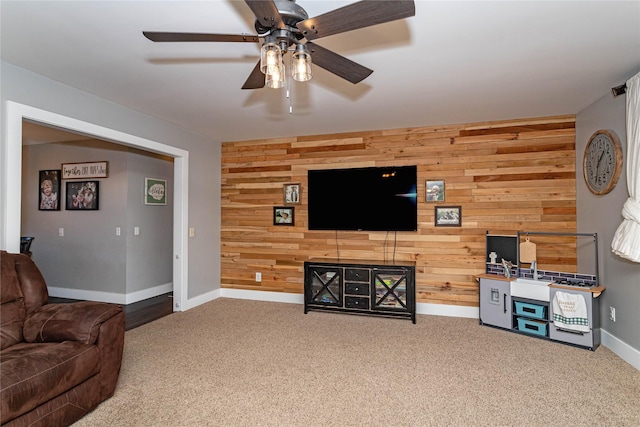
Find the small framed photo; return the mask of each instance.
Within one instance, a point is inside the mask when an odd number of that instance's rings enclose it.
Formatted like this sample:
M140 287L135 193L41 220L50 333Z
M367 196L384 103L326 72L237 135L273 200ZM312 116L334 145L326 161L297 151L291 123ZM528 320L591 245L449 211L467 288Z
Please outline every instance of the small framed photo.
M108 178L108 161L102 161L101 162L73 163L62 164L62 179L77 179L100 178Z
M461 227L461 206L435 206L435 226L442 226Z
M150 178L145 178L145 182L144 205L167 205L167 181L162 179Z
M294 207L274 207L274 225L283 225L294 226Z
M427 180L425 187L425 198L426 202L436 202L445 201L445 180Z
M41 170L39 173L39 210L45 210L60 211L60 203L59 201L61 196L60 192L61 184L61 170Z
M284 204L297 204L301 203L301 193L300 195L301 188L299 182L294 184L284 184L283 188L284 198Z
M74 181L72 182L66 182L66 210L99 210L99 181Z

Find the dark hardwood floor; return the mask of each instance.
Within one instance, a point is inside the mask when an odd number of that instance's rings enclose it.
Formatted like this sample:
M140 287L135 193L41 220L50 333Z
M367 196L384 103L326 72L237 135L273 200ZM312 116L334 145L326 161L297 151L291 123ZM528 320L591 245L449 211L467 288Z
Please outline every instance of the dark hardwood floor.
M125 312L125 330L129 330L166 316L173 313L173 298L172 293L168 293L127 305L122 305ZM50 303L65 303L79 301L73 299L50 297L49 300Z

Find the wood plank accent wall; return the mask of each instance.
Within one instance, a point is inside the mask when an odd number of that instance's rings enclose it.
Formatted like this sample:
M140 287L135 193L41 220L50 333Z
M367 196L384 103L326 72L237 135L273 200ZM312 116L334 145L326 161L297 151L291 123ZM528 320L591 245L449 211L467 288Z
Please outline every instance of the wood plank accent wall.
M417 302L470 306L478 306L478 287L474 276L485 271L485 233L516 235L516 231L576 232L575 116L554 117L469 124L425 127L222 143L221 255L221 287L278 292L303 293L303 262L311 258L336 257L338 245L340 257L365 260L416 260ZM418 165L418 232L381 232L311 231L307 230L307 173L309 169L348 168L397 165ZM576 271L576 242L571 238L557 238L545 243L544 239L537 240L540 268L562 271ZM445 179L446 200L438 205L458 205L462 207L462 227L434 227L434 202L425 203L425 180ZM301 183L301 204L295 205L295 222L293 226L273 226L273 207L283 205L283 184ZM262 272L262 282L255 282L255 272Z

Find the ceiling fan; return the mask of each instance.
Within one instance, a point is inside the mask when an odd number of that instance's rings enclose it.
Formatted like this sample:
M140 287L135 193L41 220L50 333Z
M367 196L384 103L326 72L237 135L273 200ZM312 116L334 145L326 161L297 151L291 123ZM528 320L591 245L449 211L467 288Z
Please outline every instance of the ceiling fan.
M304 81L311 79L310 62L354 84L358 83L370 75L373 71L311 41L312 40L357 29L410 17L415 15L414 0L362 0L309 19L307 12L293 0L244 0L256 17L255 26L257 35L168 32L143 31L144 36L154 42L240 42L259 43L261 39L265 39L261 48L261 59L256 65L241 89L257 89L265 86L274 88L283 87L285 70L282 54L292 50L291 74L295 80Z

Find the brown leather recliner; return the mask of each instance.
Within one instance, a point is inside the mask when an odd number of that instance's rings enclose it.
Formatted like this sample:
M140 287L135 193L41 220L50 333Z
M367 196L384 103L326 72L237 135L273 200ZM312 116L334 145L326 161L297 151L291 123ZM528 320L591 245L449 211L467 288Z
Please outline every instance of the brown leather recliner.
M83 302L59 304L48 304L48 292L43 276L29 256L1 251L0 304L0 424L10 426L68 426L92 410L100 403L113 395L120 372L124 341L124 311L120 305L95 302Z

